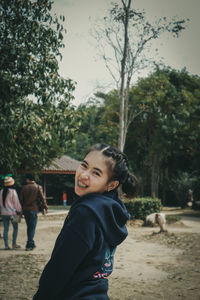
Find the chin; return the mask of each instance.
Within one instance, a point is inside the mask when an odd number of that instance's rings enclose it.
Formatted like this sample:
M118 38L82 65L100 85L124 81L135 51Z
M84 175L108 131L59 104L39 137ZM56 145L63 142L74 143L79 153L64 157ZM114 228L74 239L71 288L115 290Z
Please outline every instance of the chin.
M76 195L80 196L80 192L78 191L77 191L76 187L74 191Z
M81 197L82 196L86 194L86 191L82 190L84 191L80 190L78 190L80 189L75 187L75 194Z

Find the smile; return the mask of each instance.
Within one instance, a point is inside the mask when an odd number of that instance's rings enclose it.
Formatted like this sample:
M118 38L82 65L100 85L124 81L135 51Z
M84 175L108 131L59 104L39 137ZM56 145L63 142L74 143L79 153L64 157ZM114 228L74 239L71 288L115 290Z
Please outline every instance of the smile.
M87 188L88 186L87 185L83 183L78 180L77 183L78 186L82 188Z

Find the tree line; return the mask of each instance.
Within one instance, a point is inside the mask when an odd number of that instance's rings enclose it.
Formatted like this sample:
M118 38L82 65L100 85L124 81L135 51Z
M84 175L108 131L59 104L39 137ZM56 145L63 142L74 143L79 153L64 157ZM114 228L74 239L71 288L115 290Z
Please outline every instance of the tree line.
M130 125L127 133L127 137L124 150L130 161L132 170L140 180L140 191L141 195L150 195L153 197L160 197L164 204L175 201L180 203L187 201L188 191L190 189L194 190L195 198L199 198L199 168L200 158L199 153L200 131L200 77L195 75L191 75L184 69L181 71L174 70L168 67L161 68L157 67L147 78L140 79L130 90L129 101L130 110L134 111L136 116ZM104 142L117 146L118 141L119 117L119 113L118 90L113 90L106 94L97 93L93 99L88 101L88 103L80 105L77 110L81 115L82 123L78 133L75 138L68 151L77 159L81 159L89 145L98 142Z

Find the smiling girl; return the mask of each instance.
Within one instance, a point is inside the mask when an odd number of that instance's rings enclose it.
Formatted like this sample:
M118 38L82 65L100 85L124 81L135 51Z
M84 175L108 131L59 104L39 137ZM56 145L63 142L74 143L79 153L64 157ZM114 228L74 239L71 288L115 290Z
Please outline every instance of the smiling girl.
M36 300L42 300L46 299L51 300L108 300L108 282L107 277L112 273L113 265L113 258L116 248L127 236L126 222L130 218L125 207L118 195L117 189L121 186L122 191L129 197L135 197L137 186L136 178L128 172L128 162L126 156L114 147L103 144L97 144L92 147L76 171L75 182L75 192L78 198L73 204L65 221L62 229L57 239L50 259L44 269L39 282L39 288L33 299Z

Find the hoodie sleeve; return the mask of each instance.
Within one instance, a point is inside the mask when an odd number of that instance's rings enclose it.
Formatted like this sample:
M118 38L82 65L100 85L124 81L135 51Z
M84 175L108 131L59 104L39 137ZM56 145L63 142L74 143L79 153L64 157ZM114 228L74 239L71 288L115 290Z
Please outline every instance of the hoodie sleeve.
M72 277L74 273L80 264L93 246L95 238L95 226L92 214L87 208L83 207L81 209L77 208L74 213L70 214L66 219L63 227L56 241L52 255L49 261L45 267L41 276L39 283L39 287L37 292L33 298L34 300L55 299L59 299L59 295L63 288L69 284Z

